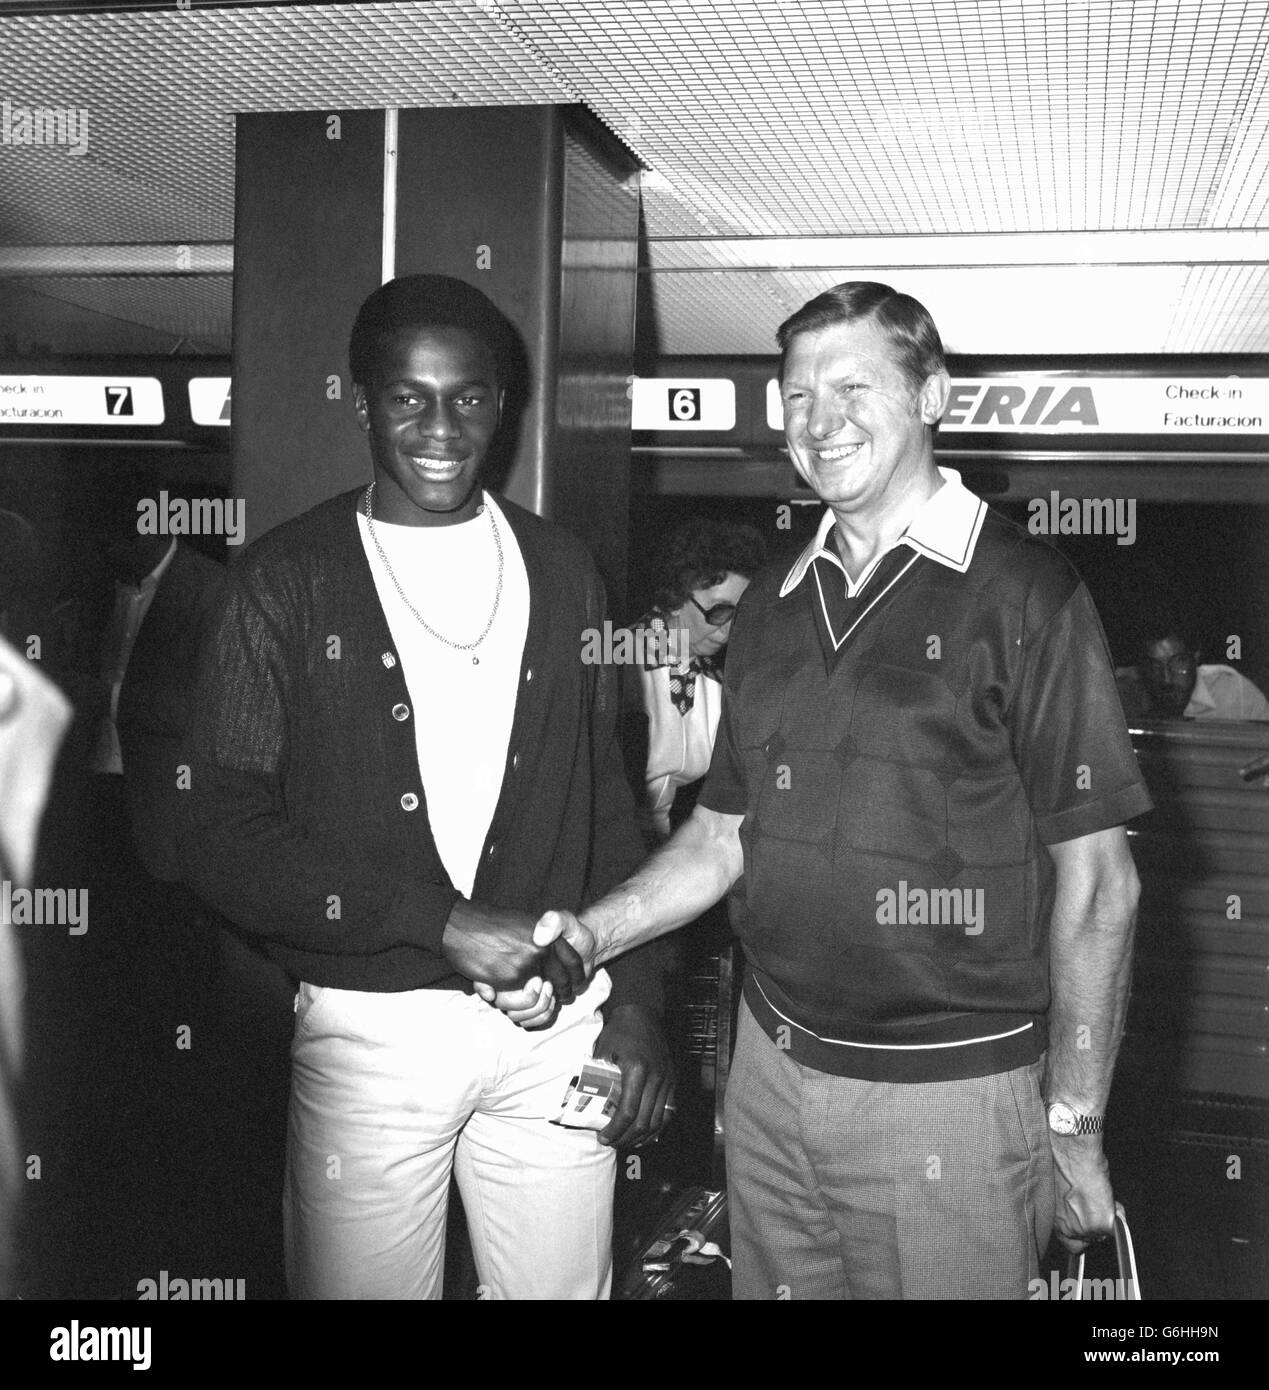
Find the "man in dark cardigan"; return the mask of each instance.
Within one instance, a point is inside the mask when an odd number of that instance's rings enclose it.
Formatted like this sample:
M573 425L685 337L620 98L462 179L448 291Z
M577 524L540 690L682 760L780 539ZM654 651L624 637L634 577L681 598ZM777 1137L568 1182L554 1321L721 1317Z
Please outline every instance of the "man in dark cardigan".
M387 283L363 304L351 336L350 362L358 420L370 441L375 481L320 505L255 542L235 565L201 679L181 825L188 881L301 982L296 1000L285 1207L288 1283L295 1298L416 1298L440 1296L447 1184L456 1171L484 1297L602 1299L610 1290L614 1143L647 1139L663 1125L672 1082L658 1023L655 970L634 959L620 988L601 972L588 984L571 948L533 945L534 916L561 900L578 907L617 883L642 857L615 733L619 711L613 669L581 663L583 631L604 626L604 590L590 557L573 536L480 487L482 470L500 424L516 353L514 330L481 292L443 276L411 276ZM622 1105L603 1134L550 1124L569 1081L592 1050L622 1067ZM543 980L554 1004L538 1030L520 1030L476 992L530 987Z

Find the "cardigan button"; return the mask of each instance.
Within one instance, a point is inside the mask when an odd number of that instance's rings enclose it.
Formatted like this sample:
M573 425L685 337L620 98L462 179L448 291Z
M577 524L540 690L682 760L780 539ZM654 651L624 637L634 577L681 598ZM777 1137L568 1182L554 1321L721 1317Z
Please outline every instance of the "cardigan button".
M520 763L520 756L518 752L513 754L511 765L513 771L518 770Z
M400 804L403 810L410 812L416 810L419 804L419 799L417 795L413 793L405 793L400 800Z
M533 671L531 667L526 669L525 678L526 683L531 682L533 678Z
M392 707L392 716L397 722L402 722L408 719L410 713L408 705L404 703L398 703Z

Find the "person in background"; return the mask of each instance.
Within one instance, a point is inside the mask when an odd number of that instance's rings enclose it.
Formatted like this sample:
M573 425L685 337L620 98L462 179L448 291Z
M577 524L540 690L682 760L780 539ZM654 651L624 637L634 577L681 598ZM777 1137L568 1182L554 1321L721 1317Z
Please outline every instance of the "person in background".
M8 506L0 499L0 633L27 659L37 663L42 672L77 706L86 689L76 678L78 650L85 635L80 621L82 565L63 554L58 534L28 498L19 506ZM88 682L95 694L100 682L94 669Z
M665 840L690 812L700 783L708 769L721 711L723 655L738 601L765 558L765 544L756 529L697 517L674 532L660 561L654 607L632 626L639 663L623 668L623 740L631 781L639 795L646 838L650 846Z
M1170 615L1157 615L1141 630L1136 664L1115 670L1125 708L1130 716L1225 720L1269 720L1269 702L1255 684L1230 665L1201 663L1202 652Z
M216 948L214 932L198 902L182 883L175 836L179 798L176 752L190 722L198 660L221 594L224 568L175 535L139 531L139 506L159 493L159 480L142 469L122 471L105 480L95 528L96 550L114 594L101 635L100 674L107 700L95 732L93 761L103 844L111 846L110 864L128 868L128 878L114 876L125 935L136 955L140 1007L148 1048L153 1048L156 1068L150 1075L162 1093L162 1077L186 1061L173 1055L177 1027L184 1022L193 1028L190 1052L201 1068L208 1056L206 1031ZM190 1088L177 1081L162 1105L182 1099ZM122 833L127 850L116 855L113 838Z
M36 630L43 664L75 703L75 721L63 745L42 842L41 882L86 888L89 920L81 937L43 932L26 959L31 999L32 1135L58 1158L31 1204L24 1285L40 1296L120 1296L160 1270L230 1255L257 1293L265 1282L241 1251L260 1234L261 1219L236 1247L219 1246L250 1220L252 1194L236 1171L237 1189L220 1191L229 1149L245 1142L244 1111L264 1086L265 1065L242 1023L247 1011L227 1008L216 921L181 881L175 843L179 744L190 722L198 657L223 587L224 567L183 538L139 530L139 504L158 495L162 482L154 470L126 464L101 468L77 493L73 527L40 568L52 575ZM54 1234L66 1219L104 1234L79 1246ZM283 1138L276 1136L267 1213L276 1215ZM285 1092L285 1041L271 1073ZM240 1065L227 1077L225 1042ZM290 1021L290 989L282 1013Z
M721 712L723 662L737 603L765 558L764 540L754 528L697 516L676 528L655 560L653 607L631 627L633 664L622 666L622 743L629 781L635 794L640 827L649 851L665 841L690 814L709 766ZM682 1024L671 1031L678 1077L678 1126L655 1160L668 1172L683 1173L708 1164L718 1170L721 1154L716 1152L716 1088L730 1058L717 1056L718 1039L730 1035L718 1025L718 1011L731 1003L717 994L724 955L732 950L733 937L725 903L705 911L688 934L666 936L644 949L658 958L666 984L667 1011Z
M31 620L36 610L34 600L38 594L39 546L36 531L29 519L15 510L0 505L0 635L19 647L23 646L28 635L37 624Z
M162 559L137 585L137 574L161 548L151 537L135 536L135 498L130 498L129 528L104 546L116 575L116 589L128 606L145 605L129 641L117 687L112 684L113 738L107 725L102 747L118 754L133 846L164 911L148 950L156 1015L155 1031L165 1044L156 1076L175 1061L167 1045L179 1022L195 1023L190 1067L159 1103L168 1115L187 1114L178 1170L200 1210L207 1262L237 1270L256 1294L283 1289L280 1216L276 1194L282 1183L294 983L284 971L184 884L175 831L181 809L180 746L192 729L199 658L213 630L225 586L226 568L183 539L162 537ZM192 1069L199 1086L185 1080Z
M70 702L73 713L54 766L35 870L36 884L81 893L87 911L73 932L45 928L28 933L24 951L28 1005L26 1127L33 1150L47 1155L43 1179L28 1192L20 1280L23 1297L123 1297L163 1262L188 1185L177 1195L166 1174L183 1153L169 1103L186 1093L188 1055L177 1053L176 1028L166 1029L171 972L165 964L171 931L164 896L137 856L129 828L116 719L119 696L131 650L172 550L172 537L138 536L135 500L154 486L148 470L111 464L84 476L65 518L31 511L40 550L37 612L14 633Z

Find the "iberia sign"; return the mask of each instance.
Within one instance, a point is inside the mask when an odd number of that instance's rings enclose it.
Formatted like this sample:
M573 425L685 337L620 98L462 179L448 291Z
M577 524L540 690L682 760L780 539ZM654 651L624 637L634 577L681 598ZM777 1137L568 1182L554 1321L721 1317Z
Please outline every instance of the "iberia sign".
M952 381L948 404L939 426L941 433L1186 434L1269 434L1269 378L1127 377L1052 376L1021 374L1016 377L959 378ZM783 407L776 379L766 383L767 423L771 429L783 431Z

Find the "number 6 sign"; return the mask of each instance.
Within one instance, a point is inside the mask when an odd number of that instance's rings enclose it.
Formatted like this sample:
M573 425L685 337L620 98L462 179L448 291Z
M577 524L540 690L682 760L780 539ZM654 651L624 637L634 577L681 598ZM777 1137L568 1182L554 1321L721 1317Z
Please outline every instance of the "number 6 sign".
M632 383L632 429L639 431L661 432L673 430L730 431L736 426L735 382L725 378L674 379L658 378L635 378Z

